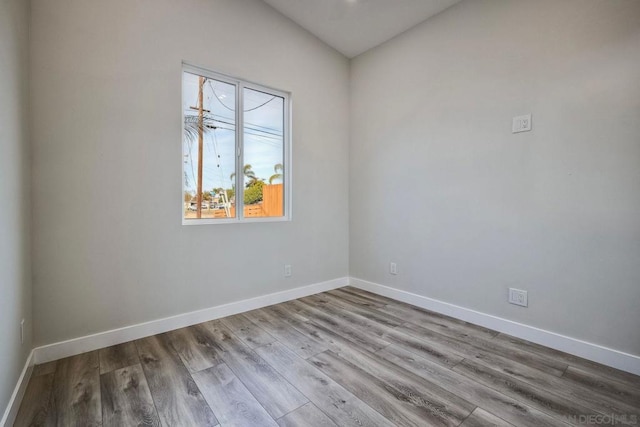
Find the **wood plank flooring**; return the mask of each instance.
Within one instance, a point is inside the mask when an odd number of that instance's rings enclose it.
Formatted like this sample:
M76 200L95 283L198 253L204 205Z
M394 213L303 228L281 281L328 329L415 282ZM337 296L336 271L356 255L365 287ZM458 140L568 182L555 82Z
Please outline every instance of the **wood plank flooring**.
M468 323L350 287L347 287L36 366L19 410L15 426L345 426L513 426L640 425L640 377Z

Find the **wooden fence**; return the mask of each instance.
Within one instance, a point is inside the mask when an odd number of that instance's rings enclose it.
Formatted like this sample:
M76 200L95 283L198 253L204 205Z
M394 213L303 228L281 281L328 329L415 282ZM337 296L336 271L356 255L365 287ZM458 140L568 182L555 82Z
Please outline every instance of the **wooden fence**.
M283 191L283 184L275 184L271 185L265 185L263 188L263 198L262 207L264 214L260 216L273 217L283 216L284 212L283 207L284 196ZM245 212L248 206L245 208Z
M245 206L244 209L244 217L248 218L255 217L276 217L283 216L284 212L284 207L283 203L284 199L283 188L283 184L275 184L271 185L265 185L263 188L263 201L259 203ZM224 209L219 209L214 212L214 218L224 218L226 214ZM235 217L235 205L231 209L231 217Z

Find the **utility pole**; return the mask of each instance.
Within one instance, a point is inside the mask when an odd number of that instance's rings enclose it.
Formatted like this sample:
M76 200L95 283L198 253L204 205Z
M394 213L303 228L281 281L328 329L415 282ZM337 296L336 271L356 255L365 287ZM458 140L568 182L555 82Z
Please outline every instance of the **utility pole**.
M199 76L198 106L197 104L199 122L198 123L198 166L197 189L197 218L200 219L202 215L202 203L203 195L202 191L203 181L203 149L204 127L203 91L203 88L206 80L205 77Z

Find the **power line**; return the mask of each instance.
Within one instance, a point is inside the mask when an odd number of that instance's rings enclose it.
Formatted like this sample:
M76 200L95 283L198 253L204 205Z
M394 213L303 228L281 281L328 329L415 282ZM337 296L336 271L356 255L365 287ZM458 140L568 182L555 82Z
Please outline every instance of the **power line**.
M214 148L217 158L217 166L220 173L221 184L223 181L224 183L224 177L223 179L224 173L221 164L221 157L218 151L217 142L216 129L214 129L213 132L214 142L213 140Z
M192 142L188 140L187 141L189 152L187 155L189 157L192 175L194 182L196 182L194 166L193 161L193 157L191 156L192 148Z
M235 110L223 103L221 98L217 94L214 88L213 89L212 81L213 80L209 79L209 85L215 97L220 104L225 108L233 112L235 112ZM269 103L273 101L277 96L273 95L272 98L262 104L259 105L253 108L245 110L242 111L244 112L248 112L256 110Z
M211 89L217 101L225 108L230 111L235 112L235 109L231 108L224 104L213 88L211 79L208 80ZM247 112L253 111L267 104L272 101L276 98L280 98L277 96L273 96L271 99L256 107L246 110L242 111ZM272 128L266 126L258 125L254 125L252 126L262 127L269 130L278 131L278 129ZM229 120L233 120L233 118L220 115L218 116L225 118ZM209 99L210 101L210 96Z
M246 123L244 127L248 129L256 132L260 132L265 134L272 135L280 138L269 137L265 136L263 137L275 139L280 139L284 136L283 135L275 133L263 131L264 130L257 129L249 126L248 127ZM236 127L235 123L214 118L212 119L216 122L223 123L232 126ZM235 128L233 129L227 129L230 130L234 130L235 132ZM248 133L246 130L244 132Z
M278 143L282 141L282 139L278 138L270 137L262 135L252 133L248 132L245 132L245 134L253 136L259 138L269 139L273 141L256 141L258 142L267 144L271 145L275 147L281 146L282 145ZM231 129L220 126L216 128L225 130L234 131L234 129Z
M283 137L280 135L270 133L255 129L249 128L248 129L258 132L266 133L270 135L276 135L274 136L268 136L250 132L246 130L244 132L245 134L254 136L267 139L270 139L274 141L281 142ZM216 122L226 124L230 126L234 126L231 128L218 125L215 129L221 129L235 132L235 128L235 124L233 123L217 120L219 119L212 119Z
M277 133L280 132L276 129L264 126L245 122L244 127L257 132L260 132L280 137L284 137L282 133ZM213 121L227 124L231 126L236 126L235 122L229 121L220 120L219 118L215 118L212 113L212 117L207 117ZM226 117L218 114L218 117L229 120L235 120L232 118ZM258 128L263 128L275 131L276 132L268 132ZM236 130L234 129L226 129L229 130Z
M264 132L262 129L266 129L273 132L272 133L276 135L282 135L282 130L275 128L267 126L257 124L244 121L245 127L252 127L259 131ZM209 111L206 111L212 115L212 116L216 116L233 122L231 124L235 125L235 117L228 117L221 114L214 114ZM191 113L193 112L188 109L185 112L185 116L189 116L198 117ZM209 115L205 115L205 119L212 119Z

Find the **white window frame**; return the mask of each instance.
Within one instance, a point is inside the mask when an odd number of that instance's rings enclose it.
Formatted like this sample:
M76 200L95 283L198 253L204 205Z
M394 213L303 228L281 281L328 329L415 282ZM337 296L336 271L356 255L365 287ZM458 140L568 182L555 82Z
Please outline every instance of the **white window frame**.
M184 200L181 196L181 211L182 225L196 225L229 224L264 222L276 222L291 221L292 189L291 144L291 93L226 75L183 62L181 73L182 100L181 107L181 130L184 126L184 88L182 84L184 71L190 73L235 85L236 91L236 109L235 113L236 125L236 141L235 184L236 192L235 196L236 202L235 206L236 218L217 218L185 219L184 214ZM244 217L244 176L242 172L244 165L244 135L243 100L242 96L244 88L255 90L278 96L284 98L283 149L283 178L284 192L283 197L284 201L283 216L277 217ZM181 154L184 149L184 132L181 132ZM182 167L181 177L185 177L184 162L179 155ZM184 195L184 179L182 178L181 194Z

